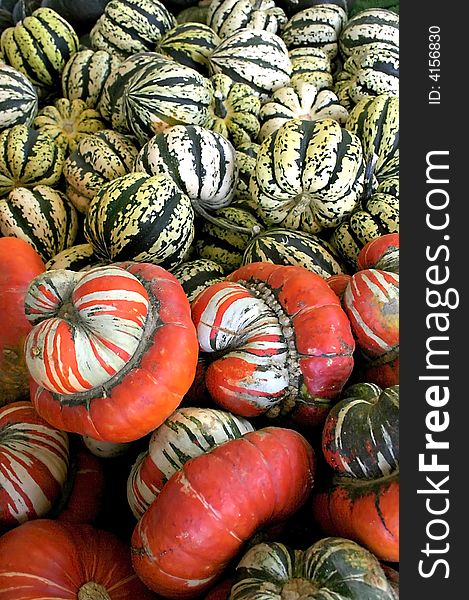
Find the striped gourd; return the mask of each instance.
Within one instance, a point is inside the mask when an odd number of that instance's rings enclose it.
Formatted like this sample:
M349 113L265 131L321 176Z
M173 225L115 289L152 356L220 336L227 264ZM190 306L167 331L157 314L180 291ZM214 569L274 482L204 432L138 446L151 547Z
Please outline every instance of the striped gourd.
M291 265L304 267L326 279L332 275L341 274L343 270L334 250L327 242L312 234L279 228L273 228L258 234L248 245L243 256L243 265L256 262L268 262L281 265Z
M374 479L387 476L399 469L399 385L383 389L372 383L358 383L344 390L339 402L333 406L326 419L322 434L322 449L325 460L337 475L361 479Z
M327 89L331 89L333 85L333 80L331 62L326 53L319 48L311 47L306 47L296 48L289 51L289 55L292 66L292 72L290 80L292 84L298 80L303 80L314 85L318 90Z
M203 4L196 4L196 5L185 8L181 10L176 14L177 22L181 24L183 23L192 22L206 24L207 20L206 18L208 10L208 6ZM192 0L189 1L192 2Z
M73 54L79 50L79 39L72 26L55 11L41 6L14 27L6 29L1 35L1 49L9 64L22 73L35 85L49 89L60 84L60 77L66 63Z
M272 91L288 83L292 69L286 45L278 35L262 30L251 30L247 29L238 31L222 41L212 54L210 58L210 69L212 74L221 73L228 75L232 80L250 85L261 98L267 98Z
M78 229L78 221L76 212L63 193L44 185L39 185L31 189L17 187L10 192L8 196L0 201L0 230L3 235L17 237L26 241L32 245L45 262L64 249L72 245L76 237Z
M212 90L209 79L200 74L196 70L172 61L168 61L163 64L149 63L136 71L126 84L124 90L124 113L127 126L142 145L154 135L172 125L183 124L204 126L208 118L208 109L212 100Z
M161 491L168 480L189 460L211 450L216 446L230 440L239 438L255 428L245 419L224 411L206 408L183 407L178 409L157 429L153 433L149 443L148 451L141 453L132 467L127 483L127 496L130 507L135 517L140 518Z
M340 224L333 232L330 241L337 251L352 268L357 268L357 256L366 243L385 234L399 232L399 199L393 195L376 191L367 202L364 208L353 212L349 219Z
M54 104L43 107L38 113L33 122L34 128L47 134L53 139L55 143L64 148L65 155L75 150L79 142L84 138L105 128L106 126L99 112L92 108L88 108L83 100L77 99L71 101L66 98L58 98Z
M314 47L323 50L331 61L338 55L338 40L341 32L347 20L347 14L342 7L332 4L318 5L306 8L292 16L283 30L282 37L288 49L290 50L301 47Z
M207 25L200 23L194 23L190 22L177 25L168 31L161 39L156 46L156 50L164 55L170 57L177 62L197 70L203 74L207 74L210 56L220 42L218 35Z
M190 198L195 211L204 216L206 210L212 211L229 205L233 197L237 178L236 152L231 143L220 134L197 125L175 125L154 136L141 149L134 164L134 171L141 171L151 175L159 175L164 174L170 176L181 190Z
M69 199L80 212L86 212L90 201L104 183L129 173L132 169L138 150L131 138L115 131L106 129L87 137L80 141L77 148L65 161L63 171L66 182L66 192Z
M365 162L372 161L373 175L380 181L389 177L398 176L399 168L399 97L387 94L366 97L359 101L350 112L349 117L345 125L347 129L357 134L362 143Z
M243 253L248 245L253 234L262 229L262 225L258 218L251 212L243 208L229 206L216 211L214 215L224 220L218 224L208 222L204 223L198 236L195 245L196 252L199 257L212 260L220 265L226 274L232 272L242 264ZM241 233L230 226L236 226L244 228L247 233Z
M83 49L73 55L66 64L62 72L61 81L63 96L71 100L79 99L84 101L88 108L97 108L99 102L102 94L105 83L112 72L118 68L120 61L117 57L103 50L94 51L90 49Z
M257 139L260 127L259 114L261 102L257 94L250 85L233 81L228 75L220 73L209 78L213 88L213 98L209 110L209 115L206 127L221 134L232 142L235 147Z
M250 182L250 188L253 199L259 203L258 213L267 225L273 225L315 233L325 228L335 227L355 209L363 191L365 167L362 154L362 147L358 136L341 127L337 121L330 119L311 121L289 120L262 142L257 158L255 171Z
M349 600L395 600L396 597L376 556L362 546L347 538L337 537L327 537L319 540L305 550L293 550L280 543L272 542L257 544L249 549L236 567L236 581L231 590L230 600L268 600L276 598L289 598Z
M170 177L165 175L152 176L142 173L130 173L104 184L90 202L89 209L86 216L84 231L86 240L92 244L96 255L101 259L114 261L129 260L140 262L151 262L169 268L178 264L184 260L184 256L192 242L194 234L193 220L194 216L190 199L181 191Z
M399 51L388 45L377 42L366 46L352 54L345 62L342 70L337 77L334 89L339 99L340 103L350 110L363 98L385 94L399 96Z
M69 439L66 433L51 426L37 414L30 402L13 402L0 409L0 530L9 529L31 519L44 518L59 498L67 478L69 466Z
M191 303L197 296L202 291L207 287L215 283L224 279L224 269L217 263L208 259L193 259L195 260L185 261L172 270L172 274L177 278L184 290Z
M283 124L292 119L313 120L328 118L336 120L339 124L344 125L349 115L347 110L338 103L337 96L330 90L318 90L313 84L297 79L289 85L278 89L271 96L262 106L259 115L261 126L258 138L261 142Z
M36 89L25 75L14 68L5 64L0 64L0 131L18 124L30 125L38 110L38 95Z
M133 54L153 50L156 44L166 32L176 25L175 18L159 0L111 0L107 5L103 14L96 22L90 33L91 46L95 50L104 50L122 59Z
M355 51L370 43L381 42L399 50L399 15L390 10L379 8L371 8L366 10L361 11L351 18L343 28L339 38L339 48L342 55L347 58Z
M58 253L46 263L46 270L65 269L72 271L76 271L87 270L92 267L96 266L100 263L99 259L95 256L92 245L88 243L83 243L72 246Z
M39 132L28 126L20 124L4 130L0 134L0 197L4 196L16 186L31 187L40 184L53 186L58 183L61 176L65 156L64 149L53 141L51 137L45 133Z
M244 29L249 29L264 30L278 34L283 28L287 22L287 18L282 8L278 7L273 0L212 0L208 6L207 19L208 25L213 28L222 39L227 38L237 31Z
M142 52L135 54L123 61L116 70L111 73L104 84L102 95L98 103L98 109L104 118L111 124L113 129L123 133L128 133L129 130L123 108L124 100L124 90L128 81L143 65L151 63L160 65L172 61L160 54L155 52Z
M240 145L236 148L236 158L238 169L238 179L235 191L234 199L232 205L247 209L256 212L257 208L257 204L252 198L249 188L250 179L252 174L255 170L257 155L260 145L252 142L248 142Z

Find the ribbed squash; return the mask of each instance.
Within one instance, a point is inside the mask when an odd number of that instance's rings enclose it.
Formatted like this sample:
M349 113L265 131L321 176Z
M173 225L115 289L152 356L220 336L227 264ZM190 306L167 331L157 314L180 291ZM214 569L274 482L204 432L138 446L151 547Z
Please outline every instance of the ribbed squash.
M5 64L0 64L0 131L18 124L30 125L38 110L38 95L35 88L26 76L14 68Z
M272 0L212 0L208 6L207 19L208 25L213 28L222 39L228 37L237 31L244 29L248 29L265 30L276 34L280 33L288 20L283 10Z
M177 278L184 290L191 303L204 289L212 284L224 280L224 269L217 263L209 259L200 258L183 262L172 270L172 274Z
M212 103L209 108L209 115L205 127L221 134L232 142L235 147L256 140L260 129L259 116L261 101L250 85L233 81L228 75L220 73L209 78L213 89Z
M30 127L20 124L7 129L0 133L0 197L4 197L17 186L30 187L40 184L53 186L59 182L62 172L65 155L63 147L55 143L53 139L45 133L39 132Z
M156 47L157 51L171 58L179 63L197 70L203 74L208 74L209 57L220 42L220 39L213 29L207 25L200 23L194 23L190 22L177 25L171 29L161 38Z
M249 190L249 184L251 176L255 169L258 150L260 146L256 143L250 142L246 142L236 147L236 157L238 169L238 179L233 204L238 207L247 209L256 212L258 203L254 201Z
M138 152L133 140L129 137L112 130L106 129L85 138L79 143L76 149L65 161L63 171L66 183L66 194L74 206L81 212L85 213L91 200L101 187L106 183L130 172Z
M395 273L399 273L399 233L393 234L385 234L367 243L360 252L357 258L357 265L360 270L372 268L378 269Z
M292 72L290 82L292 84L298 80L302 80L314 85L319 90L333 88L333 78L331 65L331 61L325 52L319 48L307 46L307 47L296 48L289 51L289 55L292 66Z
M156 44L166 32L176 25L176 20L160 0L111 0L107 5L103 15L97 20L90 33L91 46L95 50L105 50L113 55L124 58L133 54L153 50Z
M386 44L396 49L399 49L399 15L392 11L381 8L371 8L366 10L362 10L351 18L346 24L342 30L339 39L339 47L342 55L346 58L359 49L368 44L378 42Z
M98 258L94 253L93 246L88 243L84 243L71 246L55 255L55 256L46 263L46 270L64 269L74 271L78 271L85 270L94 266L98 266L100 262Z

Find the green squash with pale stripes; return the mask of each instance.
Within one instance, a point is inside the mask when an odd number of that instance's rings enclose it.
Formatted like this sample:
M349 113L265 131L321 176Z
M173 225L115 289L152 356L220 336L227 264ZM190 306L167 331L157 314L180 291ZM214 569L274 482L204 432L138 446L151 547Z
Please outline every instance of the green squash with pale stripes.
M285 123L262 142L257 157L255 171L250 181L250 189L253 200L258 203L258 214L267 225L316 233L324 229L337 226L357 207L364 188L365 167L361 142L357 135L340 126L334 119L322 119L314 121L293 119Z
M88 209L90 201L104 184L118 177L125 175L131 171L138 151L133 139L129 137L112 130L106 129L85 138L79 142L78 146L65 161L63 168L63 173L66 183L66 193L71 202L80 212L85 213Z
M293 550L280 543L273 542L257 544L249 549L236 567L235 582L231 590L230 600L274 600L292 598L315 600L395 600L396 596L377 558L371 552L349 539L337 537L327 537L319 540L305 550Z
M94 253L93 246L88 243L83 243L81 244L73 245L60 252L47 262L45 266L47 270L65 269L78 272L77 271L87 270L95 266L103 264Z
M292 72L290 80L292 85L298 80L313 84L318 90L327 89L332 89L333 85L333 79L331 61L325 52L319 48L311 47L302 47L289 50L289 55L292 66Z
M167 175L150 176L144 173L130 173L104 184L91 201L86 216L84 230L85 238L93 247L95 254L101 259L113 262L127 260L160 264L166 268L171 268L183 261L194 237L194 214L190 200Z
M115 56L104 50L94 51L90 49L84 49L74 54L66 64L62 72L61 80L63 96L69 100L80 99L90 108L97 108L99 102L106 82L111 73L117 69L121 61Z
M399 170L399 97L387 94L366 97L359 101L351 111L345 126L348 130L354 132L361 140L364 152L364 158L366 163L373 161L373 174L379 182L389 177L398 176Z
M52 186L57 185L61 177L65 156L64 148L54 142L50 136L25 125L19 124L0 132L0 197L5 197L15 186L32 187L40 184Z
M0 200L0 232L5 236L13 236L24 240L31 244L45 262L66 248L70 247L74 243L78 229L78 221L76 212L63 193L45 185L38 185L32 189L17 187L9 193L8 197Z
M25 75L14 68L5 64L0 64L0 131L18 124L31 125L32 121L36 115L38 110L38 95L36 89Z
M262 232L252 239L244 252L242 265L257 262L267 262L280 265L291 265L303 267L325 279L333 275L345 272L335 250L327 242L312 234L281 228L273 228Z
M111 54L123 59L136 53L152 51L163 35L176 25L176 20L160 0L111 0L107 5L104 12L94 25L90 33L91 46L95 50L106 50Z
M359 12L348 21L342 30L339 39L339 48L343 57L347 58L356 51L366 45L377 42L387 44L395 49L399 49L399 15L390 10L379 8L371 8Z
M206 127L222 135L231 141L235 147L256 140L260 129L259 114L261 102L257 94L250 85L234 81L227 75L220 73L209 78L213 89L213 98L209 110L209 115Z
M236 149L236 158L238 170L238 179L232 204L234 206L247 209L255 214L257 210L257 204L253 199L249 190L250 179L255 169L257 156L260 145L251 141L240 145Z
M276 34L266 31L245 29L236 32L221 42L210 57L210 70L212 74L221 73L227 75L234 81L250 85L261 99L266 99L274 90L287 84L290 78L292 68L287 48L283 40Z
M34 84L42 88L50 89L60 84L61 74L66 63L73 54L78 51L79 45L78 36L70 24L52 9L41 7L16 25L3 31L1 38L1 49L8 63L23 74Z
M208 6L207 19L208 25L214 29L222 39L228 37L237 31L244 29L248 29L265 30L277 34L281 32L287 21L287 17L283 9L276 5L275 0L212 0Z
M212 53L220 42L220 38L208 25L190 22L177 25L168 31L161 39L156 46L156 50L162 54L167 56L179 63L197 70L204 75L208 75L209 58Z
M224 280L225 276L223 268L217 263L209 259L199 259L185 261L172 270L172 274L176 277L183 288L190 303L207 287L217 282Z

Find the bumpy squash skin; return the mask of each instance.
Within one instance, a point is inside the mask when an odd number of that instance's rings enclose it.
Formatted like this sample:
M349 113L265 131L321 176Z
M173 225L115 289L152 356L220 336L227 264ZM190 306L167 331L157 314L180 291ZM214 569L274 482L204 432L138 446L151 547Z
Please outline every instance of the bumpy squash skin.
M29 284L34 277L45 271L44 263L32 246L23 240L13 237L0 238L0 261L2 265L0 272L0 312L2 323L0 330L0 407L7 403L22 399L28 399L28 372L25 364L23 347L25 338L31 329L31 325L25 317L23 305L25 294Z
M311 491L315 470L314 452L305 438L293 430L278 428L266 428L220 445L213 450L189 461L169 480L156 500L150 506L135 528L132 538L132 561L137 574L149 588L169 598L192 598L210 588L242 546L260 527L285 519L303 505Z

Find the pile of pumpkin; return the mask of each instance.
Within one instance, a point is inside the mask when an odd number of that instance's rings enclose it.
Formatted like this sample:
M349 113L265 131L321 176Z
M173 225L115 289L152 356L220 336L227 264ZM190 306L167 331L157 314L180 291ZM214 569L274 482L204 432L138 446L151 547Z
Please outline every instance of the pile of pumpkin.
M285 600L307 598L390 600L398 598L399 524L399 118L399 3L334 0L107 0L0 0L0 315L0 599L73 598L84 600L199 598L214 600Z

